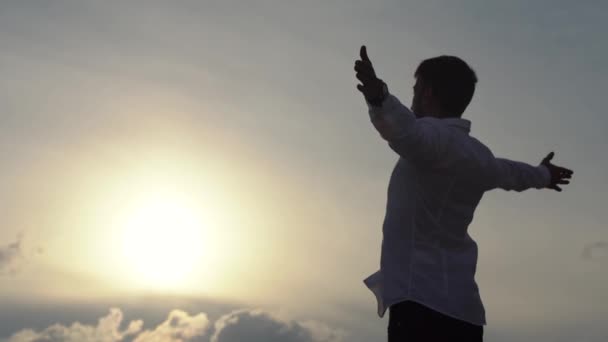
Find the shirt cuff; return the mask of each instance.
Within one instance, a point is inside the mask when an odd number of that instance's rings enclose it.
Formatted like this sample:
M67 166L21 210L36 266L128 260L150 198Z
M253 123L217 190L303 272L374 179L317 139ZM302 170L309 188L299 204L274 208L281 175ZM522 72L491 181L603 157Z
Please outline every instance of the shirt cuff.
M383 113L386 113L388 109L392 108L394 105L396 98L391 94L389 92L383 101L380 106L375 106L365 100L368 106L370 119L373 120L383 115Z

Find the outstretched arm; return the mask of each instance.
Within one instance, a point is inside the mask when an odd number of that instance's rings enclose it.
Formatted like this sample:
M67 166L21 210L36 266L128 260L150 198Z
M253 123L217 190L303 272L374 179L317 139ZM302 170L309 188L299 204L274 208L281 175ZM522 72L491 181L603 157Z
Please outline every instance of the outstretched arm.
M559 185L568 184L573 172L568 169L551 164L550 161L553 157L555 153L551 152L538 166L533 166L522 162L514 161L502 158L495 158L494 162L495 178L495 187L506 190L523 191L532 188L540 189L547 188L553 189L557 191L561 191Z
M428 165L441 160L447 147L448 133L443 125L439 125L437 121L432 119L418 120L412 111L404 105L394 96L389 93L388 88L384 82L376 76L374 69L366 51L366 47L362 46L360 52L361 59L355 62L356 77L363 83L357 85L357 89L362 92L369 107L369 113L371 121L376 129L394 151L403 157L415 163Z
M494 161L495 181L494 186L498 188L509 191L512 190L520 192L532 188L541 189L547 187L550 183L550 174L549 169L542 165L534 166L522 162L501 158L496 158Z

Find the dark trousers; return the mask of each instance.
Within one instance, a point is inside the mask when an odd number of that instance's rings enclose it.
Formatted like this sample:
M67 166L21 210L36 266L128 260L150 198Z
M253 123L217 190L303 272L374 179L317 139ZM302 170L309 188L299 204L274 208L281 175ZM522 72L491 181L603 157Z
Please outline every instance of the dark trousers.
M414 301L404 301L391 306L389 309L388 342L483 342L483 326L476 325L442 314Z

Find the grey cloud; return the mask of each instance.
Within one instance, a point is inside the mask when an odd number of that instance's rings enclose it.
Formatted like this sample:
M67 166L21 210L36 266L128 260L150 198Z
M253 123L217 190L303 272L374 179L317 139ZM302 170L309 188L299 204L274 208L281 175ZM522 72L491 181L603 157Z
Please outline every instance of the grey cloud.
M41 253L42 249L39 247L31 251L25 247L24 233L20 233L17 237L17 240L8 244L9 245L0 246L0 275L6 274L13 275L18 273L24 263L28 258L37 253Z
M99 319L97 325L89 325L75 322L70 325L54 324L39 331L31 329L24 329L12 335L6 342L152 342L219 342L244 341L255 342L259 341L270 342L341 342L345 340L346 334L343 330L335 329L316 321L298 321L285 319L258 309L254 310L237 310L218 318L214 325L210 323L207 314L201 312L192 316L181 310L172 310L164 321L148 331L143 329L144 324L143 320L132 320L122 330L124 316L121 310L117 308L111 308L109 314Z
M332 342L343 341L345 337L345 332L338 330L334 330L320 323L311 321L305 322L300 322L284 319L259 310L238 310L222 317L215 322L215 332L211 338L211 342L238 342L242 341L259 342L275 341L288 342Z
M582 255L583 259L588 260L599 260L608 258L608 241L597 241L589 244L584 247Z

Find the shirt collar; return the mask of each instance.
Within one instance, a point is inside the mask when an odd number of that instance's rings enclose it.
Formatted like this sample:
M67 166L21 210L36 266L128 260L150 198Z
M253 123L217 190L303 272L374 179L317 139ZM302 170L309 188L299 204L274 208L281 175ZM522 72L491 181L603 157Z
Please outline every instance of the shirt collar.
M470 132L471 127L471 123L469 120L461 118L446 118L442 119L443 122L450 126L456 127L461 129L468 133Z

